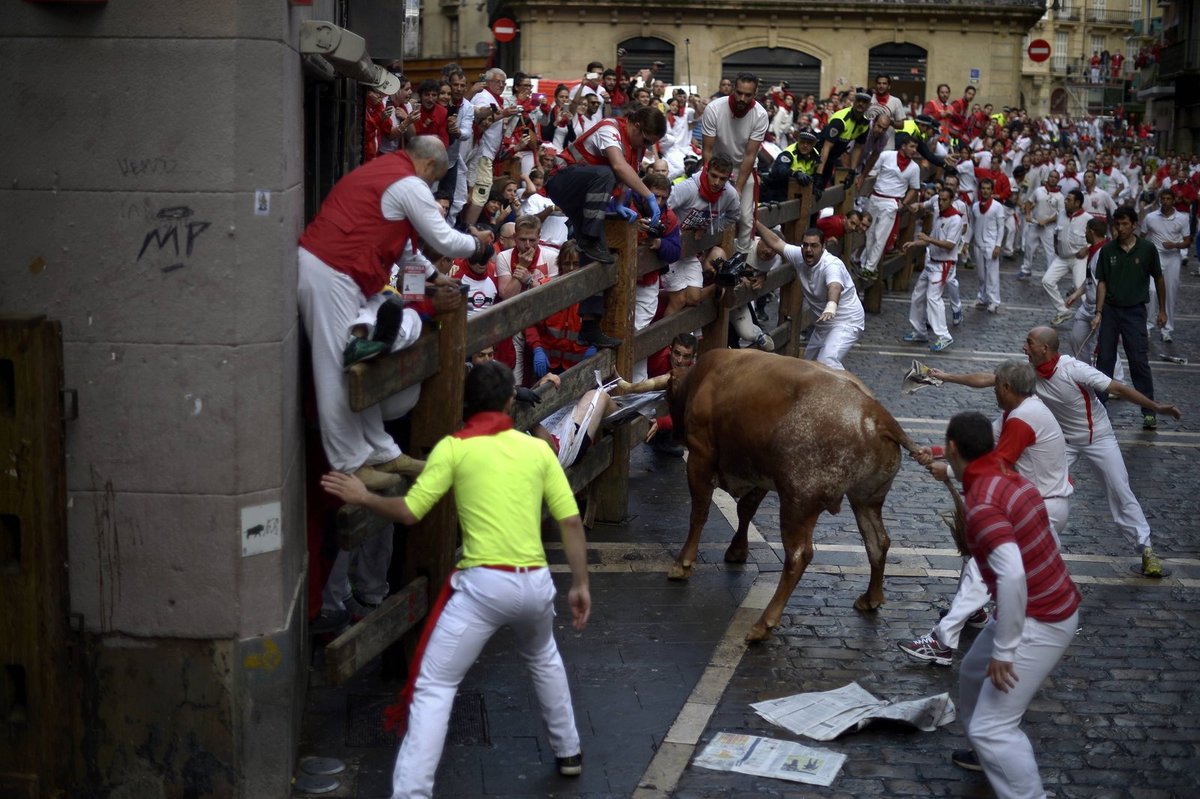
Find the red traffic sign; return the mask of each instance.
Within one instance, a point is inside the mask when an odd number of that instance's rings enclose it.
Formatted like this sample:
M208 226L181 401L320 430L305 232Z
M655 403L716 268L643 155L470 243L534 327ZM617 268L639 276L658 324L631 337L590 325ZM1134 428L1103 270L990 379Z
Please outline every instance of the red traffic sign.
M1027 51L1029 57L1032 61L1040 63L1049 59L1051 54L1051 46L1045 39L1036 39L1029 44Z
M516 24L513 20L506 18L502 18L495 21L492 27L492 31L496 40L503 43L512 41L515 37L518 30Z

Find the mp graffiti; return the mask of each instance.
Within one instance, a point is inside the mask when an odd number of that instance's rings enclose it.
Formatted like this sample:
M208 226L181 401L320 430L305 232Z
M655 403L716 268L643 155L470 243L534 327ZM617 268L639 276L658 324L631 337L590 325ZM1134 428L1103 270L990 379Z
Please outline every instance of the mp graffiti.
M153 242L159 252L167 251L176 257L191 258L197 238L212 225L206 221L193 221L194 212L191 208L184 206L173 206L159 210L155 216L155 227L146 233L137 260L141 260ZM182 268L185 264L181 261L162 267L162 271L167 272Z

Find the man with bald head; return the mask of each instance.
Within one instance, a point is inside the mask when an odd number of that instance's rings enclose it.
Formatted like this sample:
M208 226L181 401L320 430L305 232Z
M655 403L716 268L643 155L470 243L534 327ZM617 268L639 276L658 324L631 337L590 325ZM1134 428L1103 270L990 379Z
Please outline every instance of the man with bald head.
M1094 470L1101 479L1113 519L1141 553L1143 576L1161 578L1163 566L1151 548L1150 531L1144 512L1129 486L1128 473L1104 405L1098 400L1097 393L1114 394L1140 406L1150 413L1164 414L1179 420L1181 413L1176 406L1157 402L1131 387L1112 379L1089 365L1059 351L1059 336L1052 327L1034 327L1027 335L1023 349L1038 376L1034 390L1054 416L1066 438L1068 465L1073 465L1080 456L1091 462ZM994 373L951 374L934 369L930 373L944 381L979 388L995 386Z

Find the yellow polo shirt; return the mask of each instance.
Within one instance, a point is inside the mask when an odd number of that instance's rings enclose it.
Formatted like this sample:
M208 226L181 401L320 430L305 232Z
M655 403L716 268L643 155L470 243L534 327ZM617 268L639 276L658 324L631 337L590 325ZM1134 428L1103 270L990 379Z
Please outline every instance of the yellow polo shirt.
M578 514L578 509L563 470L551 448L543 441L513 430L507 430L497 434L461 439L449 436L441 440L431 452L424 469L406 496L407 506L418 519L424 517L438 500L452 489L463 535L463 556L457 565L460 569L483 565L542 566L547 564L541 538L541 512L543 497L555 519L561 520Z

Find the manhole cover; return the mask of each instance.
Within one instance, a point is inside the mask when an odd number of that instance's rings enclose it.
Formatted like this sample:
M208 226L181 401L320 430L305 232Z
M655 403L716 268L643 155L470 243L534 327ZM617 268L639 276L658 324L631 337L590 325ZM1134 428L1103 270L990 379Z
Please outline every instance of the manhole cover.
M335 758L311 756L300 759L300 769L307 774L325 776L339 774L345 770L345 765L342 761Z
M340 785L338 780L329 776L303 774L295 778L294 785L295 790L303 794L312 794L316 795L329 793L337 789Z

